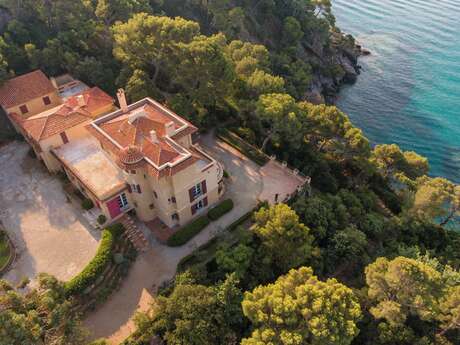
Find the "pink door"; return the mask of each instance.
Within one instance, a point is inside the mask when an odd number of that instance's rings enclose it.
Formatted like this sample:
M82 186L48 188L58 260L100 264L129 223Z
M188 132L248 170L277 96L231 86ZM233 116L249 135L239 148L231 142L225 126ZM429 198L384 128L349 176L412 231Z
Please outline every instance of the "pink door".
M114 218L121 214L122 211L121 210L120 205L119 198L117 195L117 197L111 200L106 203L111 217Z

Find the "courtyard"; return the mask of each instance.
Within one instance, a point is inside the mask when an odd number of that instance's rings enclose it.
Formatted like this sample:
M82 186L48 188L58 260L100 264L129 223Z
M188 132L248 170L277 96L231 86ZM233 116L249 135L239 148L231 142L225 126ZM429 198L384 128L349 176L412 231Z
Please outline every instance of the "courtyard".
M29 156L29 144L15 141L0 148L0 201L2 206L0 210L0 220L16 248L17 256L9 270L3 277L14 284L18 284L25 276L33 281L39 272L49 273L64 281L69 279L81 271L84 266L92 259L98 247L100 232L92 229L81 216L82 211L78 206L68 202L60 181L57 177L49 174L41 162Z

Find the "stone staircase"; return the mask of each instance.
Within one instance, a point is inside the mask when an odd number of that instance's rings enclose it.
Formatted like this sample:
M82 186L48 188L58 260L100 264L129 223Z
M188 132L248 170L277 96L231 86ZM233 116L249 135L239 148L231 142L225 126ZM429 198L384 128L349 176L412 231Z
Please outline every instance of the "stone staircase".
M134 221L127 213L118 221L124 226L126 235L131 242L134 246L139 252L145 252L149 247L149 243L141 230L139 230Z

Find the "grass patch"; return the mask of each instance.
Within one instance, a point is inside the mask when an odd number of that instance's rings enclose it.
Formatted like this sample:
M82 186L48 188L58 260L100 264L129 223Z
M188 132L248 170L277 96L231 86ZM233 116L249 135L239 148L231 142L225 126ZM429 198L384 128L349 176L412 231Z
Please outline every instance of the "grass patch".
M226 199L216 206L211 209L208 213L208 218L213 221L217 220L218 219L225 214L232 210L234 206L233 201L230 199Z
M0 231L0 268L3 268L8 262L12 253L10 248L6 234L2 231Z
M112 259L114 246L119 235L123 232L123 228L121 224L115 224L102 231L102 238L98 249L95 256L90 262L80 273L65 284L66 296L80 295L88 288L95 283Z
M170 237L167 242L168 245L173 247L180 246L186 243L204 229L208 224L209 226L210 220L205 216L201 216L179 230Z
M216 133L219 138L239 151L260 166L265 165L269 160L268 156L261 151L257 148L249 144L237 135L227 129L223 128L218 128Z

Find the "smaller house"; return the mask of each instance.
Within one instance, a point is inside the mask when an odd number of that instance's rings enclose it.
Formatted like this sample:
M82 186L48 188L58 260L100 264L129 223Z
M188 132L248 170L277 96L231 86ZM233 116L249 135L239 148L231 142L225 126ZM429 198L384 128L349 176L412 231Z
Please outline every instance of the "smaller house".
M89 136L85 126L98 117L115 109L114 103L114 99L97 87L85 90L81 93L67 98L64 103L23 120L22 114L10 113L10 118L29 144L31 145L39 159L43 160L48 169L53 172L60 170L60 164L50 152L52 148L56 148L71 141Z
M8 115L12 113L19 114L21 118L25 119L42 112L60 105L62 101L56 88L42 71L38 70L7 80L0 88L0 104L4 110Z

